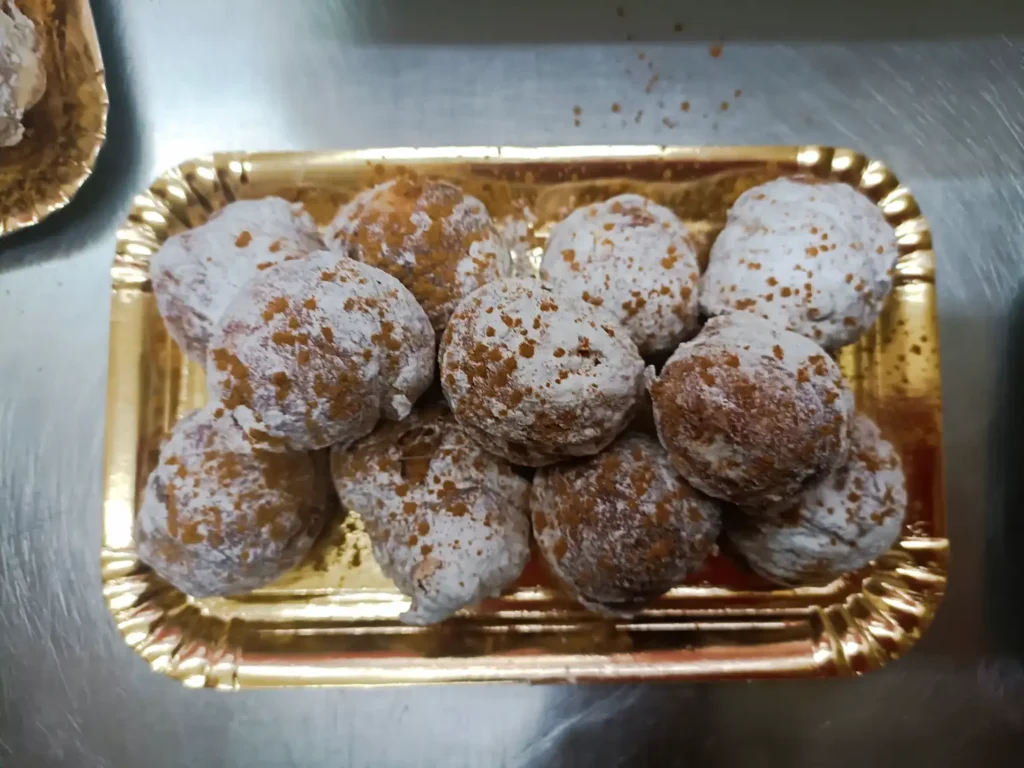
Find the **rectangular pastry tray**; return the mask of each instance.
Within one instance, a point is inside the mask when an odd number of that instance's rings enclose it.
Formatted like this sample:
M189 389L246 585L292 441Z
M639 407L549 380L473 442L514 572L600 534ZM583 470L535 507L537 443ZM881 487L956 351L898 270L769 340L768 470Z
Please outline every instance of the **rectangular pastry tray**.
M46 89L39 102L27 111L24 118L25 134L20 143L12 147L0 148L0 236L34 224L67 204L91 173L98 153L105 139L108 104L103 65L89 0L16 0L15 4L34 24L42 42L43 66L46 72Z
M225 688L479 681L549 681L823 677L861 674L907 652L929 624L945 590L947 555L941 439L941 403L933 255L928 227L912 195L885 166L853 151L816 146L733 147L584 146L545 148L474 147L298 153L232 153L200 158L170 169L139 195L118 237L113 274L102 557L103 594L122 636L153 668L191 686ZM132 539L132 521L162 440L178 417L205 401L204 377L167 336L150 290L148 260L169 235L198 224L232 200L277 195L302 202L322 226L353 193L405 169L452 179L484 201L498 222L530 222L516 252L517 260L536 258L550 225L577 205L629 191L641 193L675 210L690 225L705 255L731 204L746 188L781 175L805 174L848 182L876 202L897 231L900 253L893 295L872 331L837 356L863 410L873 416L901 453L907 474L909 510L903 537L868 569L823 587L775 589L718 555L699 573L631 621L612 622L586 613L551 590L533 562L511 592L430 629L403 625L397 618L408 604L376 567L360 520L352 514L325 533L308 562L273 585L242 597L193 599L168 586L137 560Z

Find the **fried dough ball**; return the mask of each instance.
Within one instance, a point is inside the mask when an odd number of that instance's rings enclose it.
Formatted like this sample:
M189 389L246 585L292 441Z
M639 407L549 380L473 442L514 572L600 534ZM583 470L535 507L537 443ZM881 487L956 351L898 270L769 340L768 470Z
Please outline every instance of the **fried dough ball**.
M786 585L829 583L842 574L858 570L887 551L899 537L905 516L907 502L904 473L896 450L882 436L877 426L866 416L858 415L854 420L851 432L852 445L849 460L820 484L806 491L786 507L772 514L737 514L728 518L727 535L732 545L758 574L772 581Z
M340 210L328 228L327 239L329 246L357 260L388 272L408 288L424 308L436 331L443 331L452 312L463 297L486 283L508 274L511 268L511 255L483 203L449 182L425 178L403 177L388 181L362 192Z
M708 494L741 506L766 507L788 499L821 480L846 460L849 448L849 426L853 413L853 397L837 364L815 342L747 313L737 313L711 319L696 338L679 346L650 388L659 438L668 451L675 467L693 486Z
M147 482L144 499L135 522L135 541L140 558L177 588L193 596L230 595L262 587L297 565L308 553L332 509L329 477L319 471L310 454L269 452L255 445L222 407L212 403L181 418L174 427Z
M875 203L844 183L781 178L751 189L740 196L729 212L727 224L712 246L709 266L701 281L701 309L710 316L732 311L748 311L773 320L831 350L856 341L875 322L892 287L892 277L898 254L895 232Z
M248 282L224 313L211 340L208 367L209 400L221 400L251 438L274 450L310 450L353 441L371 432L380 417L402 420L433 379L435 338L427 316L409 292L393 277L372 267L324 251L305 260L284 263Z
M434 624L487 597L496 596L518 578L529 556L528 482L514 473L507 461L483 451L462 430L445 407L437 406L413 413L405 422L386 424L351 448L332 451L332 470L336 488L346 507L357 512L365 522L377 563L402 592L412 598L411 608L400 617L408 624Z
M674 469L665 450L652 438L638 433L622 437L597 456L558 464L539 470L533 484L530 503L535 537L541 552L550 569L573 597L588 609L607 615L629 617L698 570L714 548L721 521L719 503L693 489Z
M627 328L642 354L669 352L697 329L699 268L696 251L685 224L670 210L639 195L627 194L577 209L552 229L541 264L541 277L562 292L607 309Z
M262 199L237 201L216 212L202 225L171 236L152 258L150 266L152 285L158 308L171 336L192 360L205 364L209 339L219 319L245 283L280 263L307 257L323 248L315 223L299 204L293 204L275 196Z
M23 118L25 113L41 99L46 87L46 71L43 61L41 40L34 22L23 14L12 0L0 0L0 147L10 147L18 144L24 136Z
M608 312L555 292L533 279L506 279L488 284L464 299L453 315L440 348L441 385L458 423L486 448L517 463L540 467L566 457L596 454L627 426L643 391L644 363L625 329Z

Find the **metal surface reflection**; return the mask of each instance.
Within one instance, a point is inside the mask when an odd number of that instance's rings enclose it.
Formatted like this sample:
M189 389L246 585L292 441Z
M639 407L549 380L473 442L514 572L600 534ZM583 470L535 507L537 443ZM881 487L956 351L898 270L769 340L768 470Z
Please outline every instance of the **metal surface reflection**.
M75 203L0 246L0 760L7 766L364 765L784 764L790 766L887 764L1017 764L1024 727L1024 649L1020 620L1019 430L1011 423L1019 387L1020 312L1011 313L1024 271L1024 161L1020 148L1022 14L1018 3L990 0L965 10L963 2L858 3L856 13L809 0L656 3L452 0L443 7L411 0L324 2L161 0L121 2L93 0L111 100L107 146ZM230 696L191 691L153 674L123 643L102 602L97 559L111 255L117 229L135 193L161 170L192 156L236 148L293 150L376 146L627 144L818 144L848 146L886 161L910 189L930 221L937 254L950 538L953 546L949 590L932 628L909 657L858 682L596 687L455 686L411 689L282 691ZM708 46L725 39L719 56Z

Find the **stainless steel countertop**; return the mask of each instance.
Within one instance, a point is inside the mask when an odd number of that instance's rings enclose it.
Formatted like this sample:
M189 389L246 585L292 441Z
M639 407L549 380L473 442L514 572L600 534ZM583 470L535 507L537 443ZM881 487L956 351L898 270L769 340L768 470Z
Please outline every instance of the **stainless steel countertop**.
M889 765L911 760L920 765L1019 765L1024 738L1024 517L1018 507L1024 482L1016 434L1022 421L1024 298L1020 292L1024 233L1024 10L1019 2L844 2L728 0L672 4L543 0L511 3L291 0L94 0L111 96L109 139L94 176L72 204L42 225L0 242L0 766L443 765L485 766L682 764ZM932 629L908 657L859 681L791 683L557 687L481 686L225 693L187 690L153 673L129 650L111 624L101 597L98 566L110 262L117 228L134 193L170 164L211 150L344 148L397 145L645 143L809 143L848 145L885 160L912 189L931 222L938 259L952 568L949 594ZM709 56L709 44L724 38L722 57Z

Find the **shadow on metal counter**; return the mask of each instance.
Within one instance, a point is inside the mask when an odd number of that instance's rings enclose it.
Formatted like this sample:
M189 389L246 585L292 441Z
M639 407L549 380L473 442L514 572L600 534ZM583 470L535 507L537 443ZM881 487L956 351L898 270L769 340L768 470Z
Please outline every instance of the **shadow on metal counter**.
M985 593L984 617L986 644L995 658L1014 659L1018 673L1018 684L1024 694L1024 612L1024 514L1020 508L1024 498L1024 444L1021 433L1024 423L1024 284L1020 284L1007 319L1003 358L999 371L992 415L988 485L992 496L985 532Z
M969 15L962 0L911 0L895 4L886 0L861 0L852 12L849 4L816 0L723 0L713 3L697 0L662 3L629 2L625 0L523 0L513 3L482 3L477 0L453 0L445 3L441 14L437 5L419 0L379 0L373 3L323 3L313 15L330 30L329 36L369 43L471 45L530 43L698 42L706 44L710 40L805 42L811 43L908 41L958 39L975 36L1010 36L1024 31L1024 6L1014 0L985 0L973 4Z

